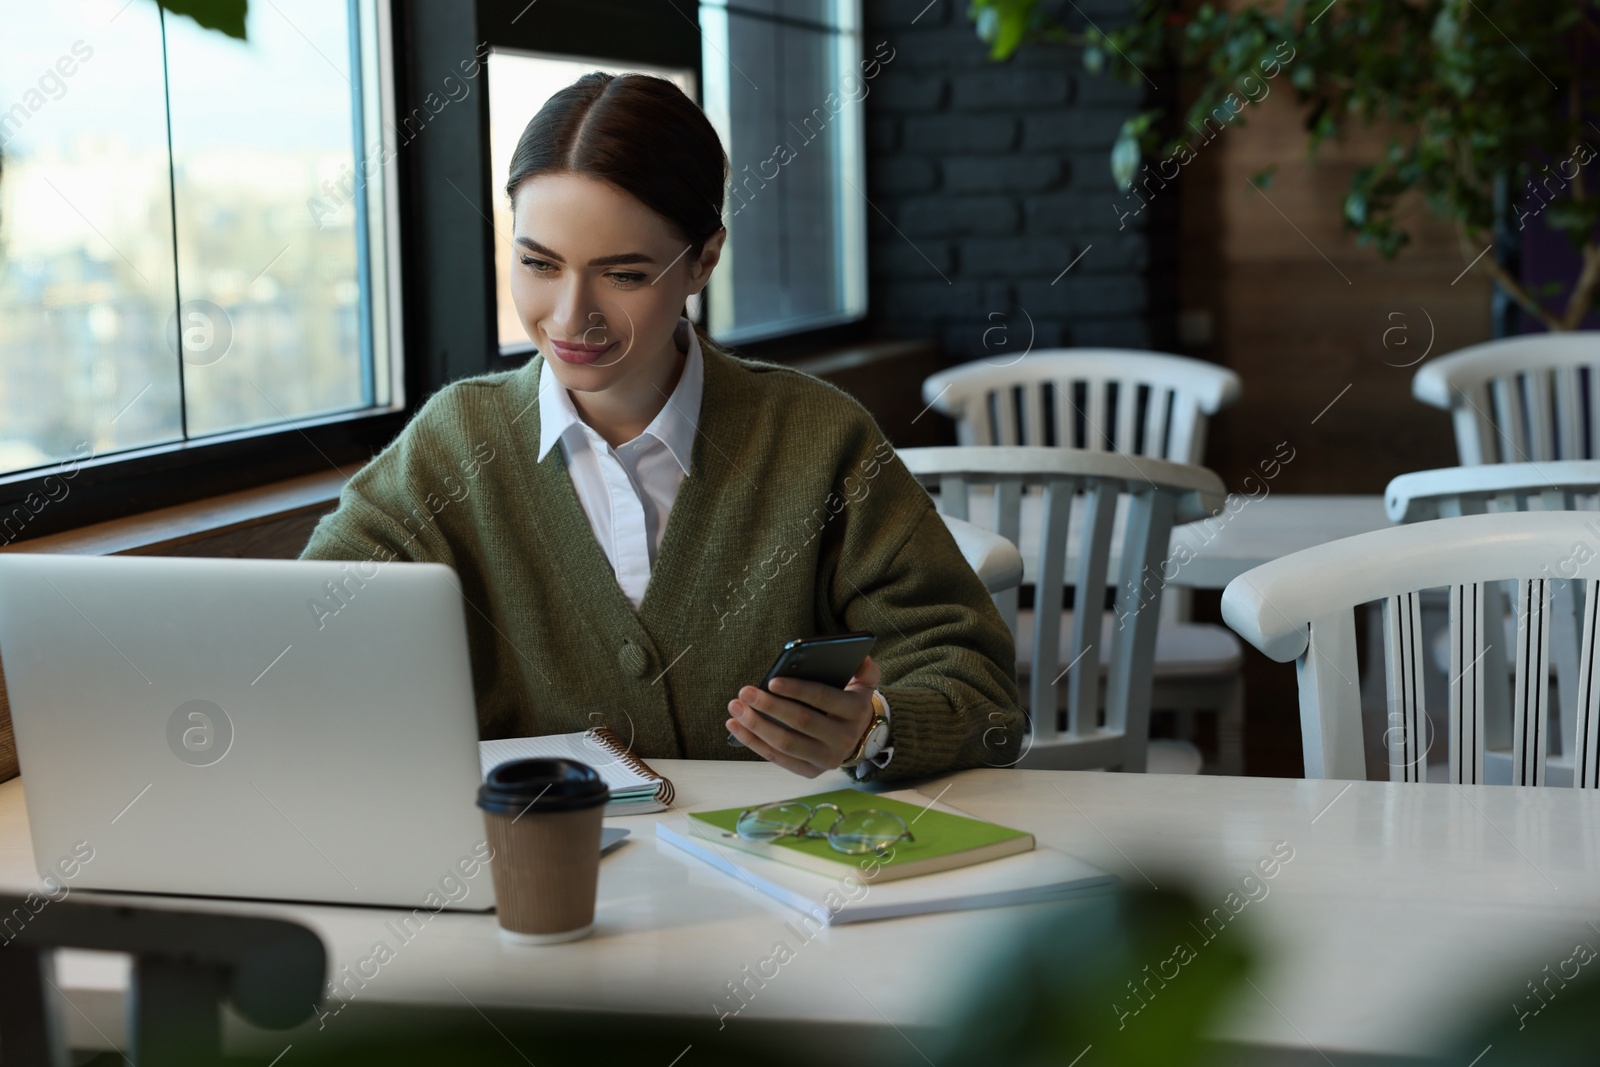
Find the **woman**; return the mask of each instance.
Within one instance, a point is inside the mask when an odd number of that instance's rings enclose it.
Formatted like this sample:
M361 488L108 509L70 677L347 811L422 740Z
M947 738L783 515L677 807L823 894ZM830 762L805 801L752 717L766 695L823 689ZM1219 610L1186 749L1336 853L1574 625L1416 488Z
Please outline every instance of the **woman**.
M505 187L514 211L513 301L540 354L521 369L458 380L428 399L402 433L345 485L338 508L317 525L301 558L436 561L455 568L464 592L482 738L576 731L605 722L643 757L764 758L808 778L843 765L860 778L910 778L964 767L1014 764L1023 738L1011 635L929 501L861 405L830 385L782 366L739 359L716 346L683 315L688 296L703 291L725 243L721 214L729 161L702 111L667 79L591 72L551 98L522 133ZM853 630L876 632L878 646L844 690L788 678L755 687L788 639Z

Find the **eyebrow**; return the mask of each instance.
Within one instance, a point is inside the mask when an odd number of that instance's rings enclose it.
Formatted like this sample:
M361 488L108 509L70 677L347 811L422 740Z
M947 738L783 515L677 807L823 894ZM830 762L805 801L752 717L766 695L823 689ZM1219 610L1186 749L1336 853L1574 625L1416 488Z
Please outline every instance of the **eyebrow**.
M641 252L631 252L599 257L590 260L589 267L644 263L653 264L657 262L653 257ZM517 237L514 242L558 262L565 263L564 257L528 237Z

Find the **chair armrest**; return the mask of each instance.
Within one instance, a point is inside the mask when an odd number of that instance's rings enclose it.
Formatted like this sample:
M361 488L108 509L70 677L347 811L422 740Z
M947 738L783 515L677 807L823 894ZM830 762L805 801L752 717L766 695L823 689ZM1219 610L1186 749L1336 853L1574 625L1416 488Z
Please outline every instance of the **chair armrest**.
M942 516L963 556L984 583L991 594L1019 587L1023 574L1023 560L1016 546L1006 538L966 521L948 516Z

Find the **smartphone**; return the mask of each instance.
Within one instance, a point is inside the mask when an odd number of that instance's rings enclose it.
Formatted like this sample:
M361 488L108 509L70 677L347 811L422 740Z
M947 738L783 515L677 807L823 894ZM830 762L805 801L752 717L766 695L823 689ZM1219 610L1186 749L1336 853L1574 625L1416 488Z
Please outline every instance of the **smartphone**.
M785 645L760 685L765 691L774 678L787 677L817 682L837 688L843 688L855 674L875 645L876 635L866 632L853 632L844 634L794 639ZM729 733L727 740L732 747L745 747ZM775 723L779 721L757 710L760 715Z

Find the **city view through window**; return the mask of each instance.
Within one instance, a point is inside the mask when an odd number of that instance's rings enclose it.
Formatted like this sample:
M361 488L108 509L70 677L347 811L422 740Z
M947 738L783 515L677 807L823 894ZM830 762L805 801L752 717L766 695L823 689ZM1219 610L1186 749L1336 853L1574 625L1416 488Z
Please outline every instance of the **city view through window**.
M368 3L289 0L250 6L247 42L229 38L169 13L164 21L153 0L89 0L38 6L0 33L0 474L108 453L388 404L391 397L382 168L371 157L382 131Z

